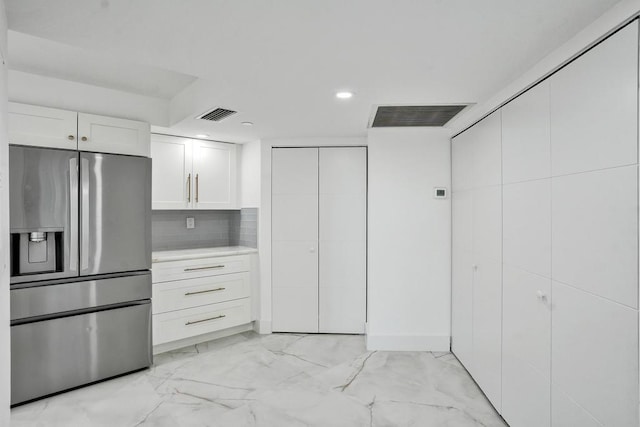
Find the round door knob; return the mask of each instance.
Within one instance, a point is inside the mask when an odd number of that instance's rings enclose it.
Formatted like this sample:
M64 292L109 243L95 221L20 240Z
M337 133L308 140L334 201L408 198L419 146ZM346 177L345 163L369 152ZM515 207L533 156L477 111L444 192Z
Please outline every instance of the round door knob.
M315 248L314 247L310 247L309 250L310 253L314 253L315 252Z
M84 136L80 139L83 141L87 141L89 139L85 136Z
M547 298L547 296L543 291L539 290L536 293L537 298L542 301L545 301Z
M472 267L473 271L477 271L478 269L478 265L473 265Z
M73 135L68 135L68 139L70 140L74 140L75 138L75 136Z

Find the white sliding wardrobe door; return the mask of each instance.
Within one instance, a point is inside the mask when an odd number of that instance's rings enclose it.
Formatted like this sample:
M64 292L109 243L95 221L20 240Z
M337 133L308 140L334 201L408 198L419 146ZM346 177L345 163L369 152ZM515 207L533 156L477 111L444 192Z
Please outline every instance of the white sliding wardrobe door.
M318 332L318 148L273 148L272 154L272 331L301 332Z
M343 148L319 148L319 155L319 273L319 332L328 333L364 333L364 326L366 318L366 147L345 147Z

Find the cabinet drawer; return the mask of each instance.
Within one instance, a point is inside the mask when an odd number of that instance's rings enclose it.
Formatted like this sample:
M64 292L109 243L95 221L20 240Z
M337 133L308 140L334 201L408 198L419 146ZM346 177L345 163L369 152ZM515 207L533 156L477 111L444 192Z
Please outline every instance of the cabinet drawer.
M163 282L221 275L225 274L249 271L250 264L248 256L242 255L240 256L218 257L187 260L154 263L152 267L152 279L153 283Z
M251 321L250 308L250 297L241 299L182 310L153 315L153 344L157 345L224 329L248 323Z
M200 278L158 283L153 286L153 313L157 314L177 310L248 297L250 293L250 276L248 272Z

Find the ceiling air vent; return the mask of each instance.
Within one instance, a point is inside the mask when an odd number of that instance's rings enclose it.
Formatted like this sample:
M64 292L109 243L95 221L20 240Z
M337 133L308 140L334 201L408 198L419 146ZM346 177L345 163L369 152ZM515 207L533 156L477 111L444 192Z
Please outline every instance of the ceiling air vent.
M222 108L217 108L210 111L198 117L199 119L213 121L218 122L232 115L237 113L237 111L230 110Z
M372 121L371 127L439 127L443 126L468 105L439 105L437 106L378 106Z

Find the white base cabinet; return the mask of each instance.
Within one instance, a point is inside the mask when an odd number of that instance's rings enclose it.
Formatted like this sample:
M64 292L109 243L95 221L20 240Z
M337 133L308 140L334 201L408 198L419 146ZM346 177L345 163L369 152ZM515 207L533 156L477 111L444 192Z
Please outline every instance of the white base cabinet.
M148 123L137 121L96 115L10 102L8 106L8 121L9 143L17 145L25 145L85 151L122 154L149 157L150 153L150 127Z
M250 262L249 255L202 258L189 260L153 262L152 273L153 289L152 293L153 341L154 346L165 346L169 343L181 341L191 337L204 336L203 341L208 340L208 334L251 323L251 301Z

